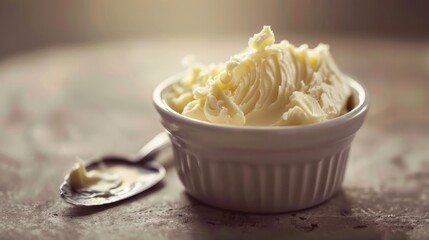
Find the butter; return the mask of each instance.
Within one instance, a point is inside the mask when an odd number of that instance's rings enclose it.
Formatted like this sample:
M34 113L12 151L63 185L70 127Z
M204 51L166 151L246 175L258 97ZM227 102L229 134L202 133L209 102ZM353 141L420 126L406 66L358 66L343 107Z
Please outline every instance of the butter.
M171 108L185 116L203 121L220 124L259 126L276 126L303 125L321 122L338 117L346 112L347 101L351 94L351 89L345 81L343 75L336 65L329 51L329 47L323 43L311 50L306 44L296 47L287 41L276 43L274 34L269 26L264 26L261 32L250 38L248 42L248 49L231 57L229 61L221 64L205 66L200 64L194 64L189 67L183 79L172 87L170 92L165 95L166 102Z
M79 160L74 166L72 170L69 174L69 183L71 187L75 190L79 191L98 192L108 192L112 189L114 189L120 186L122 182L118 175L109 173L103 173L97 170L87 171L82 160Z

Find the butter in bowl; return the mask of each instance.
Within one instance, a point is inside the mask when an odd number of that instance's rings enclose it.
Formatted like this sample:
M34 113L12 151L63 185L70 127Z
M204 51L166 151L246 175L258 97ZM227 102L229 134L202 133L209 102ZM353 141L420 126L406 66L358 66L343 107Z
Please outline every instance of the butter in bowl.
M326 201L341 188L352 141L356 133L362 125L369 106L368 93L360 83L341 72L335 63L327 45L321 44L312 49L305 45L296 47L287 41L276 43L274 34L269 26L265 26L261 31L249 39L247 49L233 56L225 63L208 65L192 64L187 71L171 77L160 84L154 91L153 100L162 122L172 141L177 171L186 191L198 200L223 209L257 213L271 213L292 211L307 208Z

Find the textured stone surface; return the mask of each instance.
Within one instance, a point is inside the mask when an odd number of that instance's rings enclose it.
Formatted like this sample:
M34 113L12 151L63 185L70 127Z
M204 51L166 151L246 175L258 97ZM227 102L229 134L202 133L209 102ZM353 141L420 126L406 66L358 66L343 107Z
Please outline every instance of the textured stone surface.
M313 44L319 40L331 44L333 53L343 71L361 80L371 92L371 108L366 123L357 136L352 149L343 189L328 202L313 208L293 213L269 215L256 215L237 213L211 208L194 200L187 196L174 170L171 155L167 154L159 159L169 168L166 179L150 191L120 203L104 207L84 208L70 206L59 198L59 185L77 156L89 158L107 153L131 153L136 151L162 128L151 104L151 92L158 82L181 69L180 58L188 53L194 53L204 62L223 60L243 48L244 37L227 39L148 39L111 43L56 47L7 59L0 62L0 239L115 239L119 238L168 239L282 239L286 237L308 239L429 239L429 101L429 44L362 39L345 39L322 36L304 37L292 36L292 42L309 42Z

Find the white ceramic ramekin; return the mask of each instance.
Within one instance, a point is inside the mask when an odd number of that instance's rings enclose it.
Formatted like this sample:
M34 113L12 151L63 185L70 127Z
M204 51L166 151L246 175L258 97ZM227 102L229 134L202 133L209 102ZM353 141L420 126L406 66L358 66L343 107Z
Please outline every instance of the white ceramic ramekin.
M325 122L302 126L272 127L246 127L215 124L204 122L186 117L172 110L163 99L164 94L174 82L179 81L182 75L178 74L164 81L155 89L153 97L155 107L161 116L163 125L169 134L173 144L176 166L178 174L188 193L197 199L210 205L225 209L257 213L270 213L291 211L311 207L327 200L340 189L343 180L351 143L357 131L362 125L368 109L368 95L365 89L356 81L346 76L347 81L354 90L354 108L347 113L337 118Z

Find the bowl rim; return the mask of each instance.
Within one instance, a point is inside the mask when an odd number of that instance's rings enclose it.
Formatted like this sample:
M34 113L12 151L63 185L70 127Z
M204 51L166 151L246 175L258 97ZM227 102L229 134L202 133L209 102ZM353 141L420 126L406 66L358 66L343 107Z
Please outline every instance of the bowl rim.
M303 132L326 129L329 129L338 125L346 124L348 122L352 121L368 111L369 107L369 97L368 90L358 81L347 75L343 75L350 87L352 87L357 94L358 104L350 111L338 117L321 122L304 125L282 126L242 126L222 124L207 122L185 116L175 111L164 101L162 96L165 90L173 84L183 78L185 72L181 72L169 77L157 85L153 92L152 99L154 105L158 111L166 114L177 121L193 125L196 127L210 129L219 131L224 130L228 131L253 132L270 131L274 132L289 133Z

